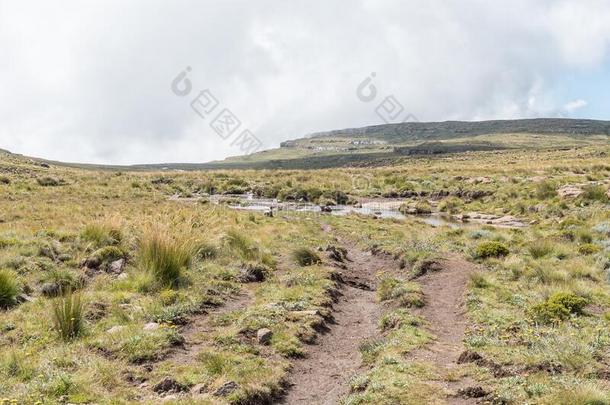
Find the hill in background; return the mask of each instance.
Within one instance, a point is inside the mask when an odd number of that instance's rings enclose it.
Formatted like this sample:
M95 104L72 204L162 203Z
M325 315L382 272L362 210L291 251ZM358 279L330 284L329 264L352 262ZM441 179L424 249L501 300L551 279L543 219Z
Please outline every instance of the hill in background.
M322 132L293 140L282 142L279 148L267 150L248 155L232 157L224 160L206 163L176 163L124 166L106 166L82 164L72 164L36 159L40 162L86 168L101 168L121 170L157 170L162 169L179 170L238 169L310 169L355 166L375 166L397 164L404 160L419 156L441 155L453 153L488 151L498 151L510 149L564 149L595 145L605 146L610 144L610 121L570 119L526 119L471 122L453 121L427 123L415 122L379 125Z

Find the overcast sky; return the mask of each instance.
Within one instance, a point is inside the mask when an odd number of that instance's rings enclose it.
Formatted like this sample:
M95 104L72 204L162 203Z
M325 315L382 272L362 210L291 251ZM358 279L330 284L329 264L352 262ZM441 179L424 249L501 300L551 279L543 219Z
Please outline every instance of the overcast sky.
M201 117L192 110L190 103L205 88L218 102L214 115L227 107L242 122L239 132L247 128L260 139L265 148L277 147L279 142L316 131L383 123L374 108L390 94L420 121L500 119L559 116L610 119L610 0L235 0L58 0L52 1L0 0L0 148L33 156L68 161L106 163L201 162L237 154L241 151L210 128L213 115ZM190 94L178 97L171 89L172 80L189 66ZM374 72L375 99L367 103L357 96L358 86Z

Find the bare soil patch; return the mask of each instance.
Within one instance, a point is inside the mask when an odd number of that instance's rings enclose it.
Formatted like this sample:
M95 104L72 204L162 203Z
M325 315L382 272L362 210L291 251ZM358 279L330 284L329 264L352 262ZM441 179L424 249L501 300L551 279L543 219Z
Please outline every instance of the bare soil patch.
M335 404L349 392L349 380L361 371L362 363L359 345L378 334L377 326L382 310L376 299L376 274L381 271L398 270L398 265L390 256L372 254L353 247L348 247L347 260L341 264L339 288L341 294L333 308L334 322L330 323L328 332L318 337L317 342L308 347L307 358L296 362L292 370L287 395L278 403L294 405Z

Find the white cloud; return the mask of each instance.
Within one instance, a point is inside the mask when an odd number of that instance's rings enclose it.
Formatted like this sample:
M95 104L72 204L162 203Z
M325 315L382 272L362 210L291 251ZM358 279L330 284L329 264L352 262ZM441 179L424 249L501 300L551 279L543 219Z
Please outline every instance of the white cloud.
M574 100L564 105L564 110L568 112L569 113L571 113L588 105L587 101L580 99L577 100Z
M436 0L294 0L225 1L103 0L20 1L0 0L0 148L61 160L115 163L202 161L221 158L241 152L219 137L189 108L189 100L171 94L170 82L186 65L194 68L190 76L196 90L207 88L269 147L313 131L381 123L373 109L383 96L391 94L421 120L510 118L558 115L564 111L564 101L556 97L558 75L570 68L596 68L608 54L608 2L597 0L515 0L452 2ZM374 84L379 91L379 100L366 104L356 98L356 86L373 71L377 73Z

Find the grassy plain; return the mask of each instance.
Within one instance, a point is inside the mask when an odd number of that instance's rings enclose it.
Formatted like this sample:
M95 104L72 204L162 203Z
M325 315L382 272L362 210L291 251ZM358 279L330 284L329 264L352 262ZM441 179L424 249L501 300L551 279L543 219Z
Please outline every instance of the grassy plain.
M177 172L118 172L52 167L0 152L0 403L156 403L162 398L173 403L267 403L284 391L291 364L303 357L330 316L337 289L336 270L322 252L312 253L340 239L351 241L362 250L388 253L404 264L403 275L394 281L380 276L378 298L385 311L379 322L379 339L360 346L366 370L353 378L345 404L381 404L443 402L448 394L436 382L454 379L428 364L409 361L406 353L434 339L427 331L426 321L411 314L417 300L417 279L410 280L421 262L450 252L482 265L471 278L465 298L469 325L463 346L484 359L462 364L455 371L486 388L489 403L610 404L610 203L607 195L610 182L610 147L585 146L570 150L478 152L405 160L400 166L317 170ZM173 202L169 196L191 197L211 193L253 192L257 195L291 200L353 202L360 198L385 197L402 198L408 205L426 202L436 210L454 214L474 212L519 217L529 226L517 229L478 224L432 227L415 216L403 220L384 220L358 216L337 217L323 214L285 212L269 217L199 202ZM557 189L574 184L583 194L572 198L559 196ZM255 334L268 328L273 336L262 345Z

